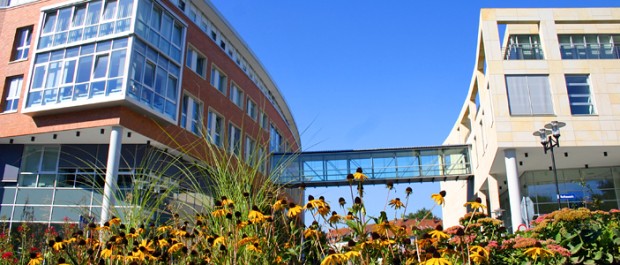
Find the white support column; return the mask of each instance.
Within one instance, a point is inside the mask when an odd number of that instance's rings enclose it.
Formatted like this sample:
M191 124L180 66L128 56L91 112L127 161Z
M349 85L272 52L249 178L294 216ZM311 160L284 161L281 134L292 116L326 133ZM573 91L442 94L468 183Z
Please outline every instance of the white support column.
M489 204L488 206L490 210L491 214L493 218L497 218L498 216L495 211L501 208L500 203L500 197L499 188L497 180L494 175L489 175L487 178L488 198Z
M521 196L520 191L519 176L517 168L516 153L515 149L508 149L504 151L505 159L505 165L507 182L507 186L509 195L509 199L511 218L511 223L513 232L517 230L519 226L523 223L521 219L521 213L520 204Z
M100 224L102 225L110 219L110 209L115 203L114 193L117 189L117 179L120 159L122 140L123 128L119 126L113 126L111 131L106 171L105 178L104 191L102 205Z

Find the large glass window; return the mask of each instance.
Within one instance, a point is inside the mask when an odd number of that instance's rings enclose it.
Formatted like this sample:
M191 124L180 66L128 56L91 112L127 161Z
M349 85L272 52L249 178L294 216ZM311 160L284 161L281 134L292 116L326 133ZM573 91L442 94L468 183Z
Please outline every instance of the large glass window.
M203 104L192 97L188 95L183 96L182 106L181 121L180 126L192 132L197 135L202 135L201 132L203 128L202 122Z
M569 35L558 35L562 59L620 59L620 35L600 34L602 35L590 34L573 34Z
M177 119L177 103L179 95L179 84L180 66L143 42L138 39L134 39L134 46L129 73L130 82L127 92L129 96L155 111L175 120Z
M255 102L248 97L247 102L247 107L246 114L251 117L254 121L257 121L258 117L258 112L257 107Z
M7 78L5 85L5 98L3 110L6 112L16 111L18 107L21 89L22 88L23 76L16 76Z
M104 97L118 94L122 89L127 49L127 39L116 39L101 42L36 54L32 83L28 95L27 107L49 105L98 97Z
M177 63L181 64L181 58L183 31L183 27L180 22L173 18L173 16L157 4L150 0L139 0L139 7L135 30L137 34L151 45L159 50L163 54L168 56Z
M12 60L16 61L17 60L22 60L27 59L29 51L32 32L32 26L17 29L16 36L15 36L13 56Z
M57 146L44 146L30 145L25 147L18 183L19 187L53 187L56 177L58 158L61 149Z
M274 125L270 125L270 144L269 148L270 152L281 152L283 151L281 147L283 140L282 142L282 137Z
M509 42L506 48L505 55L505 60L522 60L543 59L543 53L542 48L540 44L540 40L538 35L511 35L509 38Z
M566 78L567 91L569 99L571 111L571 114L576 115L590 115L595 114L594 106L591 94L588 75L566 75L565 80Z
M234 125L234 124L230 123L228 129L229 134L228 139L228 151L238 156L241 154L241 129Z
M222 146L223 143L222 138L224 126L224 118L216 113L212 111L209 111L208 118L208 122L207 126L208 136L211 143L218 146Z
M44 49L76 42L88 40L117 33L127 32L130 28L133 4L133 0L100 0L98 1L92 1L82 4L45 12L43 28L38 45L38 49Z
M544 75L508 75L506 78L506 84L508 96L508 101L511 115L549 115L554 113L549 85L548 76Z

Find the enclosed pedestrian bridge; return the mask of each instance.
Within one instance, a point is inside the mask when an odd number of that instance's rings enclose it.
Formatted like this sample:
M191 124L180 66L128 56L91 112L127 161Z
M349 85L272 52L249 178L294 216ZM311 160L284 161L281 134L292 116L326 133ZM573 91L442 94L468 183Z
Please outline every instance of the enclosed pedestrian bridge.
M416 182L428 182L467 179L472 177L469 154L469 145L448 145L442 146L360 150L318 151L295 153L274 153L271 158L273 175L277 176L276 183L289 187L298 187L303 185L307 187L318 187L348 185L347 175L355 172L357 168L362 168L368 179L364 183L375 184L386 183L390 181L395 183Z

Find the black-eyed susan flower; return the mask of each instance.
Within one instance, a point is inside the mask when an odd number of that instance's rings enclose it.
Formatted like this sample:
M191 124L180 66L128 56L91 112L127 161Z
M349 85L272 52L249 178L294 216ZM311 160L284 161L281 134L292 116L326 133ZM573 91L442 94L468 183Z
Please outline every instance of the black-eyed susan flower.
M114 216L109 220L109 224L112 225L120 225L121 223L121 219L115 216Z
M352 212L348 212L346 216L343 218L346 220L355 220L356 218L353 214Z
M112 255L112 245L110 244L106 244L105 248L101 250L100 256L105 259L110 258Z
M407 187L405 191L407 197L412 194L412 190L413 191L411 187Z
M529 248L523 253L527 256L533 259L533 260L537 260L539 257L542 258L553 256L554 254L553 252L542 247L541 243L540 242L536 242L536 244L532 247Z
M324 217L325 217L329 214L331 210L328 204L324 206L319 206L317 210L317 214L319 214Z
M304 238L319 238L321 233L320 230L319 230L312 228L307 228L304 232Z
M326 256L321 263L321 265L337 265L345 263L347 261L347 257L343 254L339 253L333 253Z
M258 243L256 242L252 244L248 244L246 247L247 250L251 252L258 253L256 254L261 254L262 252L262 250L260 248Z
M350 185L352 183L354 179L354 175L352 174L348 174L346 177L346 178Z
M364 174L362 168L360 167L358 167L356 171L353 175L354 179L359 181L362 182L369 178Z
M476 198L475 200L470 202L466 202L464 205L464 207L470 206L474 211L479 210L481 211L485 209L486 207L486 206L482 204L482 200L480 198Z
M248 220L253 223L261 223L265 221L266 220L266 216L262 213L259 210L257 206L253 206L248 215Z
M234 201L230 199L229 200L226 196L222 196L221 198L221 202L222 206L226 206L232 204L234 204Z
M393 208L397 210L403 207L404 207L404 205L400 198L397 198L390 200L389 205L393 207Z
M58 264L56 265L70 265L70 264L65 262L67 261L63 258L61 256L58 260Z
M172 226L168 226L170 225L166 226L161 226L156 229L156 232L161 234L162 233L168 232L168 231L172 230Z
M343 209L346 203L346 200L342 197L340 197L339 200L339 204Z
M435 230L428 232L428 233L431 237L432 238L439 240L446 239L450 238L450 237L447 233L443 232L443 227L440 225L438 225Z
M223 208L218 208L220 209L217 209L211 212L211 215L214 217L219 217L226 216L226 215L228 212L229 211Z
M436 193L431 195L431 198L439 205L444 205L445 203L445 198L446 192L442 190L440 193Z
M328 218L328 222L333 225L341 221L342 219L343 218L339 215L338 215L336 211L333 211L330 217Z
M181 242L179 242L170 246L169 250L168 248L168 253L175 253L179 251L184 247L185 247L185 244Z
M488 261L489 257L489 251L483 247L479 246L474 246L470 247L470 259L474 262L479 264L481 263L485 263Z
M389 181L386 183L386 187L388 190L392 190L394 188L394 184L393 181Z
M249 237L246 236L237 242L237 246L239 247L244 246L249 244L253 244L258 242L258 238L253 236Z
M41 253L30 253L30 259L27 265L38 265L42 264L43 260L43 255L42 257Z
M225 242L225 238L222 236L217 236L214 240L212 246L221 245L225 246L226 245Z
M422 264L427 265L452 265L452 263L448 260L442 257L434 257L427 260Z
M289 202L289 208L287 213L287 217L291 218L295 217L302 212L302 207L291 202L290 204Z
M272 209L273 212L277 212L282 210L287 204L287 203L286 199L279 199L273 204Z

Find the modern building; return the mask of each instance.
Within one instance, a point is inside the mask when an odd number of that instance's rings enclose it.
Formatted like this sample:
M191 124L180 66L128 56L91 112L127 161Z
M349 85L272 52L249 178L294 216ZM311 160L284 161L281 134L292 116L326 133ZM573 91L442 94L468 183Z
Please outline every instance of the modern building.
M489 215L503 218L514 230L539 215L548 213L561 207L578 207L585 206L606 210L620 207L620 8L580 8L576 9L482 9L480 16L476 61L469 91L457 120L444 144L471 144L472 181L448 181L441 184L449 198L443 212L445 226L455 225L466 210L462 205L477 196L487 203ZM539 137L532 134L554 120L566 124L560 130L559 146L545 152Z
M150 149L172 149L204 139L246 161L254 154L300 150L300 137L291 112L277 86L258 59L235 31L208 1L110 0L77 1L55 0L0 0L0 102L0 171L2 181L0 187L0 220L10 223L29 221L47 224L63 222L66 217L76 221L80 216L94 216L98 221L108 219L107 206L122 207L108 202L104 193L112 194L116 185L122 189L132 186L136 175L145 173L141 161Z

